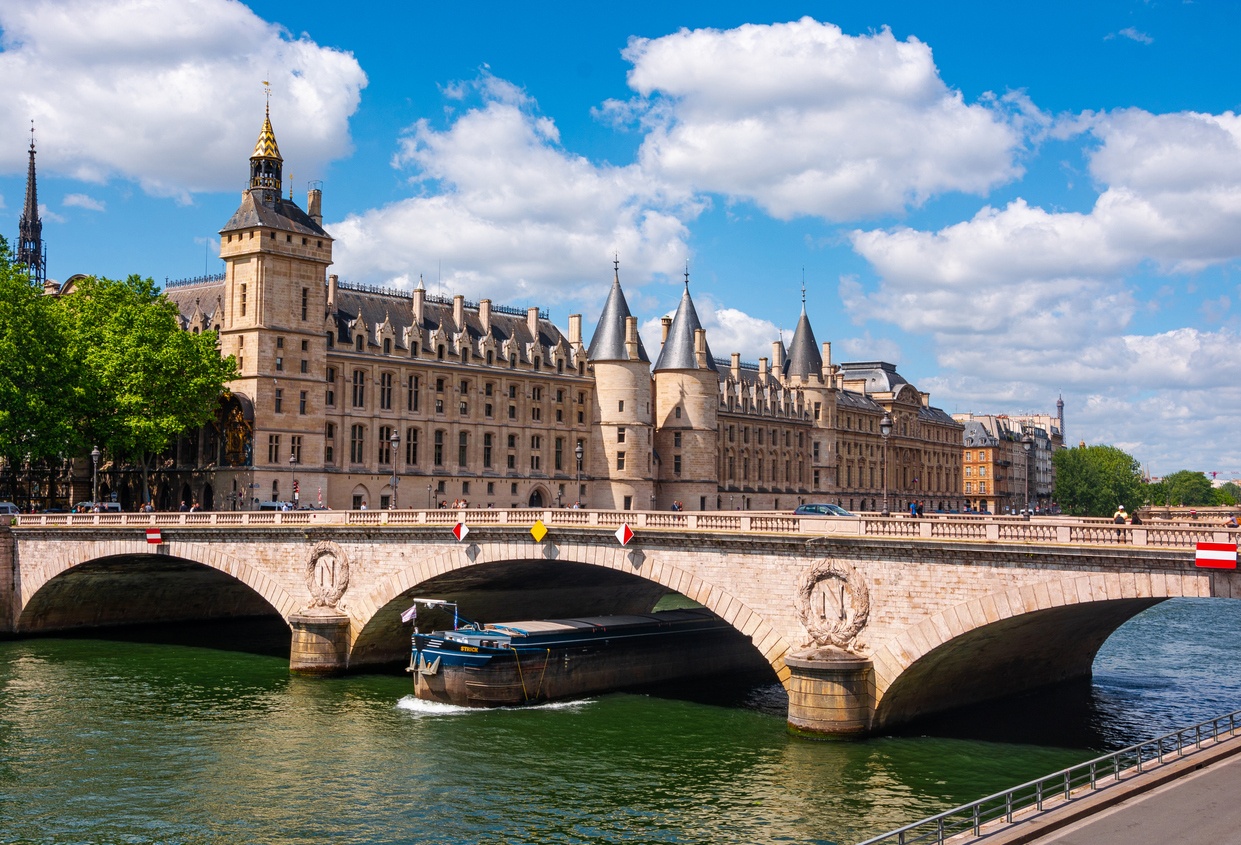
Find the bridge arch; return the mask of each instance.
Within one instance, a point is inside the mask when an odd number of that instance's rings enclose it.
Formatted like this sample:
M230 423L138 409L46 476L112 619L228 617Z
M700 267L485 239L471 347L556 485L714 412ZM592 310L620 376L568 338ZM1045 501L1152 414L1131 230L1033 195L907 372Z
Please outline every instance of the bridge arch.
M122 539L100 540L54 545L48 554L40 556L38 566L20 568L22 576L16 585L17 598L15 631L30 630L31 619L27 611L40 593L55 579L87 564L118 558L136 558L154 561L174 559L201 565L224 574L250 589L286 621L301 606L281 584L255 565L215 546L189 542L164 544L157 552L144 538L132 540Z
M649 555L642 551L618 546L568 542L554 545L545 545L519 541L466 544L422 557L401 570L382 579L364 596L347 605L351 626L351 666L371 661L378 641L391 638L393 629L401 628L399 614L408 607L408 595L420 585L446 574L493 564L539 561L592 566L619 572L687 597L701 604L749 638L783 685L788 683L789 671L783 663L790 646L771 623L737 596L684 569L659 559L658 551Z
M904 723L923 715L1090 675L1092 663L1100 647L1118 627L1140 612L1169 598L1209 596L1209 582L1191 573L1156 573L1125 577L1112 573L1091 573L1068 579L1016 587L975 598L928 617L890 640L872 655L875 674L875 704L873 729Z

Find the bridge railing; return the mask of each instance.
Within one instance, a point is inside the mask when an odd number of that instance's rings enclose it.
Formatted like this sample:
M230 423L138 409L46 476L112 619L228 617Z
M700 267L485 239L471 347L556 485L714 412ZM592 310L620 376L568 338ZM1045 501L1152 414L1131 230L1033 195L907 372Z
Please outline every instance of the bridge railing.
M1070 802L1184 756L1190 749L1199 750L1204 744L1214 744L1236 735L1241 729L1241 709L1073 766L869 839L859 845L943 845L950 837L962 837L958 842L983 835L983 826L990 826L986 833L991 833L997 825L1013 823L1015 817Z
M852 536L954 542L981 542L1050 545L1128 546L1192 550L1198 542L1237 542L1239 530L1185 522L1119 526L1106 520L1040 516L1029 520L1004 516L981 518L976 515L934 515L923 518L869 514L849 517L805 516L781 512L741 511L631 511L525 508L521 509L461 509L336 511L326 510L54 514L19 515L12 519L16 527L169 527L224 528L255 526L357 526L390 527L438 526L447 528L461 521L470 526L531 526L540 519L547 527L616 528L625 523L635 530Z

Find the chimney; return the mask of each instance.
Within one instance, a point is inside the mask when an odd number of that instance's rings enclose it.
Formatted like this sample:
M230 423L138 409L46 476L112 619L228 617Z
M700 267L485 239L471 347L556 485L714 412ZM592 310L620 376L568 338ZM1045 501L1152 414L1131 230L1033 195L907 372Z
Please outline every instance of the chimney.
M328 278L327 305L327 310L330 315L336 311L336 305L338 297L338 290L339 280L337 274L331 274Z
M784 357L785 352L783 342L779 340L772 343L772 358L773 370L778 373L783 373Z
M527 310L527 326L536 345L539 343L539 309L536 307L529 307Z
M694 348L695 360L698 367L704 369L709 369L709 363L707 359L706 331L700 328L695 330L694 337Z
M465 327L464 308L464 296L459 294L453 296L453 319L455 328L457 332L463 331Z
M740 382L740 352L732 352L730 358L730 372L734 381Z
M625 321L625 348L626 358L631 361L635 361L639 360L638 344L638 323L637 318L633 316L628 316Z
M663 317L661 320L662 329L661 346L666 343L672 321L672 317Z
M822 372L825 379L829 379L832 368L831 357L831 342L822 342Z
M425 290L421 285L412 292L412 303L413 323L415 328L421 330L425 317Z
M479 303L479 317L482 327L483 335L491 334L491 316L492 304L490 299L482 299Z
M768 376L768 359L765 357L760 357L758 364L758 378L756 383L760 385L765 384Z
M580 345L582 341L581 330L581 324L582 318L580 314L573 314L569 316L568 331L569 336L568 339L569 343L574 346Z
M321 210L322 192L318 182L312 183L312 187L308 190L307 205L307 212L309 217L314 221L316 225L322 226L322 214Z

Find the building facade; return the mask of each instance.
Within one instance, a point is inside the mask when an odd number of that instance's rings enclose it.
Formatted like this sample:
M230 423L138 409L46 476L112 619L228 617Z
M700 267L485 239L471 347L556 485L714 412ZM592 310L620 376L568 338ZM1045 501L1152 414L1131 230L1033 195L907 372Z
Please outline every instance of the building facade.
M829 343L818 347L804 307L790 347L776 340L771 357L752 363L713 357L690 294L689 279L675 315L664 320L660 349L652 365L622 291L617 264L608 300L586 346L581 315L572 315L565 334L540 310L412 291L352 285L330 274L333 239L322 227L322 192L312 187L304 211L283 193L281 156L268 115L251 158L250 183L238 209L220 232L224 274L166 285L189 331L218 330L222 354L236 356L240 372L215 423L188 435L168 454L156 506L197 499L204 508L240 510L268 500L335 508L433 507L465 503L471 507L583 507L626 509L791 509L803 502L832 501L854 510L879 510L886 493L894 510L921 500L929 510L961 508L962 427L884 362L832 365ZM893 423L888 437L880 429L885 416Z

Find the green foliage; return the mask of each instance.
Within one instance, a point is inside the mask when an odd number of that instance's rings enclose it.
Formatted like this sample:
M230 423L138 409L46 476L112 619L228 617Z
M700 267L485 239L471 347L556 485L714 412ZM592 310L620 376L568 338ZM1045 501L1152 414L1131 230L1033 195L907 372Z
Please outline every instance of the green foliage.
M224 383L237 375L233 358L221 359L217 351L215 332L195 334L182 330L176 306L157 290L152 280L133 275L122 281L89 277L78 282L72 295L60 299L65 325L70 326L68 352L76 367L82 407L87 411L81 422L85 438L115 455L130 457L145 463L145 455L162 452L182 431L205 423L215 411Z
M1241 487L1233 482L1228 482L1220 486L1216 491L1219 500L1214 504L1225 505L1235 505L1241 502Z
M1056 474L1055 498L1065 512L1077 516L1111 516L1119 504L1132 511L1143 503L1145 492L1138 461L1122 450L1111 446L1086 446L1056 451L1053 456Z
M77 418L70 366L64 354L64 332L52 299L43 295L43 291L31 282L25 269L14 264L6 242L0 237L0 455L15 463L30 455L33 460L71 452L80 447L74 424Z
M1150 486L1150 499L1152 503L1177 506L1204 506L1217 504L1218 497L1205 473L1188 470L1181 470L1166 476L1159 482Z

